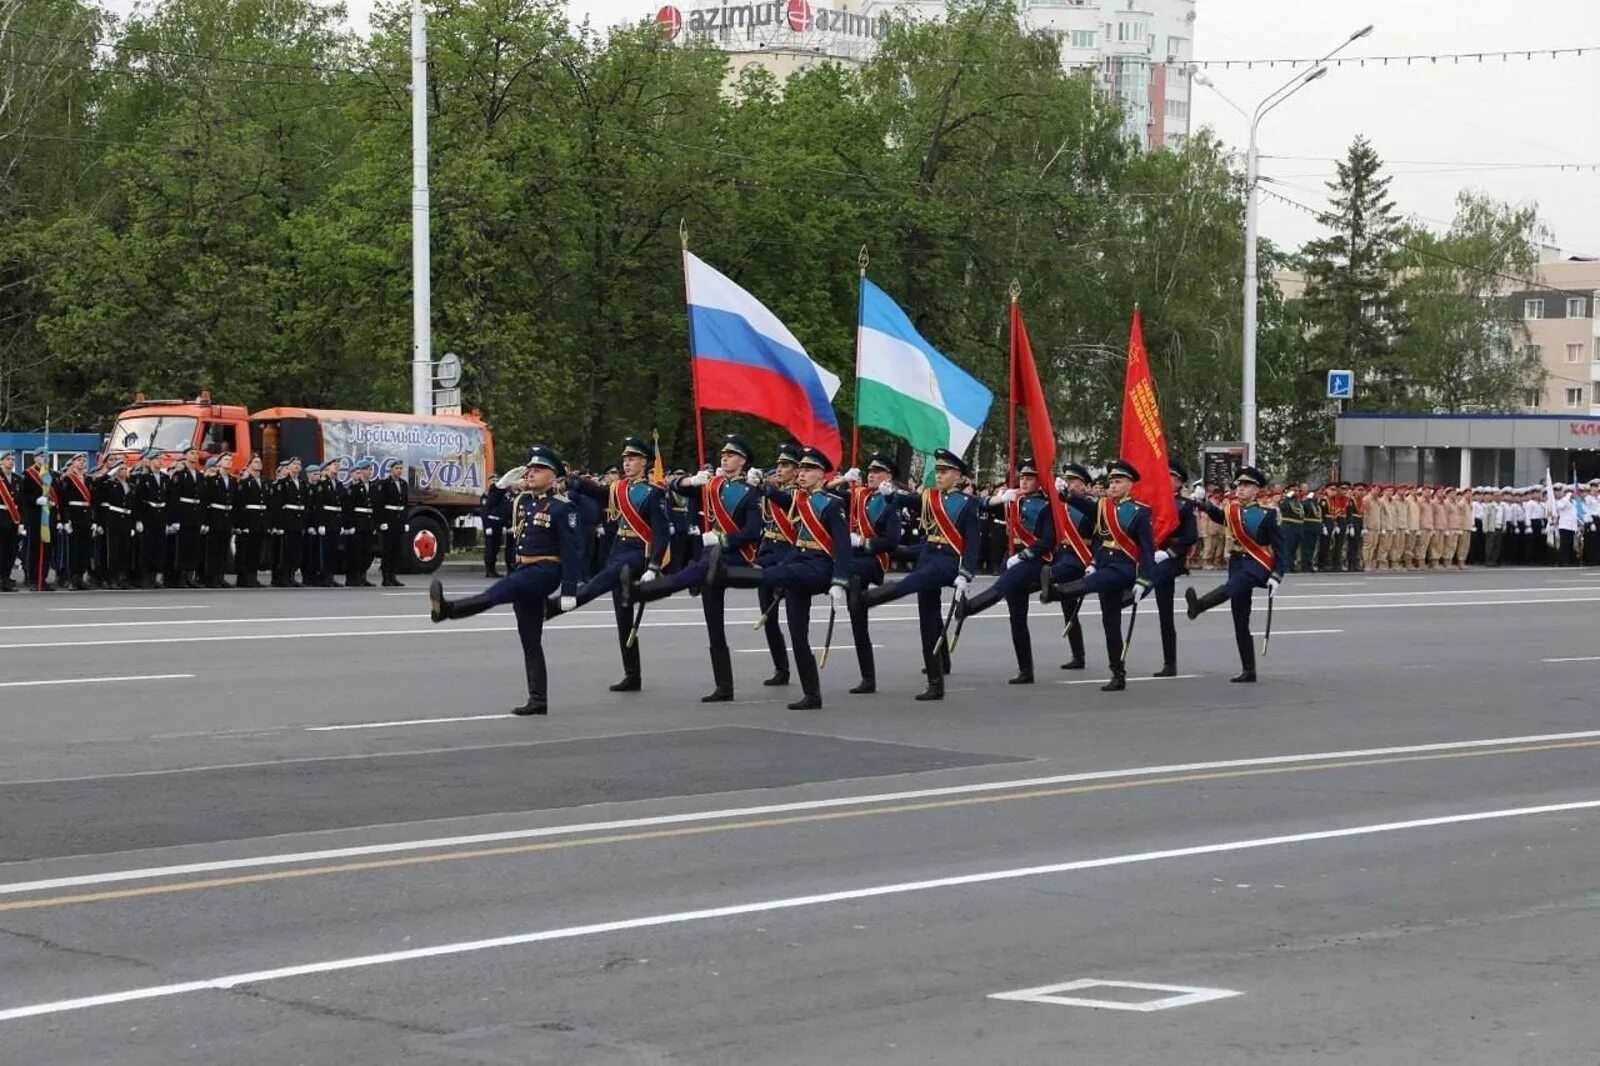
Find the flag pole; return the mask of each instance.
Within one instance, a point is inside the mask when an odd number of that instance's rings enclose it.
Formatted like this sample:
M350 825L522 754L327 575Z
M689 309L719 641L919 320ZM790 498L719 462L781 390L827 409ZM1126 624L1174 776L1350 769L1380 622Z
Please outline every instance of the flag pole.
M705 448L702 412L698 398L698 361L696 357L692 308L689 291L688 244L688 233L685 219L680 219L679 234L683 259L686 311L688 318L688 334L691 362L691 391L695 422L698 467L705 467Z
M859 468L860 359L863 303L861 297L862 285L858 283L858 320L856 340L854 404L852 423L852 434L850 468ZM858 254L859 282L864 282L869 259L868 248L863 243Z
M1010 317L1008 329L1008 371L1009 399L1008 403L1009 433L1007 486L1015 486L1017 475L1017 409L1016 405L1017 387L1017 342L1016 337L1019 299L1021 291L1020 280L1014 277L1009 285L1010 307Z

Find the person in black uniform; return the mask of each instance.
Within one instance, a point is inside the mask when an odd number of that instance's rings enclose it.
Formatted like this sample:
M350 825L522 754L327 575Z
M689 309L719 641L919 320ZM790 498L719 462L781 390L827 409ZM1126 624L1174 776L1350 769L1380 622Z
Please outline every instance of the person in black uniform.
M479 513L484 539L484 577L495 578L500 576L497 563L504 544L506 521L504 511L507 501L507 493L491 477L487 491L481 496Z
M1235 484L1235 498L1221 508L1197 499L1197 507L1228 530L1235 547L1229 554L1229 575L1226 583L1198 596L1192 587L1186 590L1187 612L1191 620L1225 600L1230 602L1242 672L1230 680L1249 684L1256 681L1255 652L1249 624L1254 588L1266 587L1270 599L1279 587L1288 559L1276 510L1259 505L1257 494L1270 483L1259 467L1242 467Z
M569 497L578 495L604 509L606 518L618 522L617 532L604 568L577 591L576 606L581 606L607 593L611 595L624 674L622 680L610 686L610 692L638 692L642 686L640 649L637 642L629 646L633 612L623 598L624 572L646 583L658 579L668 543L667 519L663 491L647 481L647 469L653 456L651 446L639 437L626 437L622 445L622 478L607 483L577 476L569 477L566 482ZM559 602L547 605L547 619L560 613ZM593 536L584 536L586 550L593 544ZM584 534L586 524L580 515L580 534Z
M384 465L387 476L378 485L374 494L382 551L381 565L382 585L386 587L404 587L396 576L402 567L409 519L408 515L409 485L405 478L404 464L398 459L389 459Z
M374 587L367 575L373 560L377 518L371 478L376 469L376 463L365 459L355 465L344 497L346 527L350 530L347 539L345 558L345 587Z
M833 487L843 495L848 512L853 575L862 588L882 585L891 566L894 553L900 548L903 532L897 462L886 452L874 452L867 457L867 485L859 485L857 472L851 471ZM873 694L876 690L875 657L870 633L868 612L857 597L849 602L849 616L860 673L860 683L848 690L852 694Z
M1034 665L1030 632L1028 628L1028 607L1033 590L1039 586L1042 570L1049 565L1055 546L1054 521L1049 497L1041 486L1037 464L1029 457L1018 462L1018 488L1005 488L982 503L985 508L1002 516L1010 549L1005 558L1003 572L989 587L958 602L955 613L962 619L988 609L1002 600L1006 602L1018 672L1009 684L1033 684Z
M138 585L148 589L159 588L162 579L166 530L166 477L161 467L160 453L152 450L143 454L136 469L129 476L133 490L135 533L137 544Z
M204 536L204 585L209 588L231 588L226 578L229 546L233 535L232 512L233 479L228 472L231 456L223 452L207 461L201 488L205 519L202 529Z
M1164 664L1153 676L1158 677L1176 677L1177 635L1174 616L1175 584L1178 577L1188 573L1187 563L1191 549L1199 538L1194 502L1183 493L1188 476L1180 463L1168 462L1178 514L1178 524L1152 555L1155 563L1152 573Z
M98 521L102 529L106 555L104 587L118 589L131 588L132 562L137 545L133 522L133 487L131 483L129 465L114 458L107 468L107 474L97 492L97 507Z
M1065 636L1068 641L1071 658L1060 666L1065 670L1086 669L1085 646L1082 626L1078 619L1084 593L1060 597L1056 591L1083 577L1086 569L1093 561L1091 543L1098 509L1097 500L1088 492L1092 478L1087 468L1076 462L1067 462L1055 483L1055 490L1066 506L1069 527L1059 532L1058 548L1048 568L1049 578L1041 571L1041 603L1061 602Z
M959 491L958 482L972 475L966 460L944 448L934 453L935 487L898 497L900 503L919 515L925 536L911 573L900 580L863 591L859 578L851 580L851 597L864 611L914 593L917 597L921 639L927 688L914 698L920 702L944 699L944 656L949 650L942 646L941 590L953 586L956 600L964 599L977 566L980 548L978 519L979 499Z
M15 457L10 453L2 453L0 457L0 592L17 591L17 586L12 576L16 563L22 530L23 511L19 501L21 493L21 484L15 473Z
M801 683L803 698L787 705L790 710L814 710L822 707L818 666L809 645L811 597L827 591L834 611L844 604L852 570L845 507L840 500L823 489L823 481L834 465L817 447L800 448L795 491L764 484L757 491L795 518L795 543L785 559L770 566L725 566L726 556L718 552L708 580L708 588L734 587L778 590L782 594L793 647L795 668Z
M323 587L339 587L336 575L343 574L347 526L345 498L347 489L340 476L342 460L336 457L324 462L315 515L320 543L319 582Z
M1154 564L1151 520L1148 507L1133 499L1130 492L1140 473L1129 463L1118 458L1107 465L1107 495L1097 502L1093 559L1084 569L1084 576L1061 587L1047 586L1043 596L1052 598L1091 592L1098 596L1112 677L1101 691L1123 691L1126 686L1125 640L1121 625L1121 610L1131 600L1136 587L1140 600L1151 592Z
M249 461L243 476L238 481L233 499L234 511L234 526L237 532L236 565L236 585L241 588L259 588L263 538L266 534L267 488L261 477L262 461L259 455L253 455Z
M472 616L507 602L513 605L522 646L528 694L526 703L511 712L518 715L544 715L548 712L547 673L542 641L546 598L559 590L562 611L575 608L583 556L577 512L567 497L557 491L558 482L566 476L565 466L553 449L535 445L527 458L529 490L517 496L514 507L519 568L477 595L455 601L445 599L441 580L430 581L430 616L435 623Z
M275 500L279 514L279 555L272 583L274 587L301 587L301 582L295 575L301 570L306 524L306 487L300 476L302 469L300 458L296 457L289 460L285 469L285 476L275 484Z
M201 583L197 580L201 556L202 535L200 529L202 521L200 450L191 448L186 451L182 462L174 468L169 484L168 527L175 524L177 537L173 569L169 572L181 588L199 588Z
M58 566L58 578L62 589L88 590L86 576L89 568L94 520L93 499L86 477L87 466L86 457L80 454L73 456L60 476L54 480L56 503L60 510L60 530L63 536L65 552Z
M764 492L759 502L762 519L762 539L755 564L761 567L775 567L787 561L793 550L796 536L795 516L776 497ZM774 675L763 682L763 686L778 687L787 685L790 679L788 650L774 606L784 593L780 587L760 584L757 588L757 603L769 652L774 664ZM778 447L775 468L769 477L757 468L751 468L746 482L760 491L765 485L788 493L795 485L801 448L796 444L785 442Z
M108 570L108 548L103 520L104 512L103 505L106 487L112 479L111 468L121 463L103 452L99 454L97 466L89 473L88 483L90 489L92 513L89 580L90 588L112 588L113 582Z
M325 583L322 566L326 527L324 523L325 513L322 508L325 497L325 482L321 466L314 462L305 465L305 514L306 526L302 552L302 567L305 587L322 587Z

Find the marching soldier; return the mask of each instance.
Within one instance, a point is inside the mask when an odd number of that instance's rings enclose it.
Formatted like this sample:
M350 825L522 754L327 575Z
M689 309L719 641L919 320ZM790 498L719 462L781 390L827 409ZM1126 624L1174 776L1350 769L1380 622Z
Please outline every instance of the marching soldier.
M300 478L302 468L300 459L296 457L289 460L284 470L284 476L276 482L274 494L279 516L279 555L272 583L275 588L302 587L302 582L295 576L302 568L306 523L306 485Z
M788 508L778 503L773 495L764 493L758 502L762 518L762 537L755 564L766 569L787 562L796 542L796 520ZM757 585L757 597L763 631L774 666L774 675L762 683L765 687L787 686L789 679L789 658L781 626L776 616L776 605L782 591L773 585ZM760 491L764 483L787 493L795 484L801 451L798 445L787 442L779 445L774 472L768 482L759 469L751 469L746 482Z
M402 567L408 521L409 485L405 478L404 464L396 457L385 462L386 477L379 483L374 494L382 552L381 565L383 587L404 587L396 576Z
M917 595L920 634L927 688L914 698L919 701L936 701L944 698L944 656L948 651L941 616L941 592L945 586L953 586L956 602L964 598L977 566L979 549L978 498L959 491L958 482L972 475L966 460L945 448L934 452L935 487L900 496L897 501L917 513L925 535L911 574L897 581L862 591L859 579L851 580L852 597L864 611L912 594Z
M868 456L867 484L863 486L847 478L847 484L836 483L836 488L847 491L853 574L862 587L882 585L892 564L892 557L902 542L902 522L897 489L898 465L889 453L875 452ZM857 685L848 690L851 694L871 694L875 692L875 659L866 611L857 598L848 608L861 679Z
M1227 599L1231 605L1237 647L1241 663L1241 673L1230 680L1250 684L1256 681L1255 651L1249 625L1253 589L1265 586L1271 599L1282 580L1286 555L1276 513L1260 505L1256 497L1269 481L1260 469L1248 466L1241 469L1235 484L1236 497L1223 509L1197 500L1200 509L1226 526L1235 545L1229 559L1229 575L1226 583L1197 597L1193 587L1186 590L1187 612L1191 620Z
M1045 600L1072 595L1094 593L1098 596L1112 677L1101 691L1123 691L1126 686L1126 639L1121 631L1121 611L1125 604L1133 603L1135 586L1139 600L1151 593L1154 552L1149 508L1133 499L1130 491L1141 475L1130 463L1117 458L1108 465L1106 493L1097 504L1094 532L1095 548L1092 562L1085 567L1084 576L1060 588L1045 587L1041 598Z
M1187 478L1185 469L1176 462L1168 462L1178 516L1178 525L1153 554L1152 578L1157 609L1164 665L1152 676L1159 677L1176 677L1177 635L1174 614L1175 585L1177 578L1189 572L1188 563L1190 553L1198 538L1197 514L1194 502L1183 493Z
M204 586L217 589L232 587L226 579L229 550L233 535L233 510L234 480L229 473L232 455L224 452L207 461L202 486L202 498L206 516L202 529L204 537Z
M445 598L438 578L429 583L430 615L434 623L469 617L501 604L512 603L522 647L528 695L526 703L511 712L520 716L548 714L547 672L542 640L546 598L559 590L561 611L574 609L584 553L576 510L566 496L558 492L558 482L566 477L566 467L552 449L535 445L527 458L529 490L517 496L514 506L518 569L490 586L485 592L454 602Z
M94 518L93 496L86 479L87 465L86 457L80 454L72 457L65 471L56 481L54 488L61 511L60 528L65 540L65 556L58 569L59 586L79 590L88 590L86 577L90 564Z
M1007 683L1020 685L1034 683L1032 644L1028 626L1028 609L1032 591L1039 585L1041 571L1049 565L1057 541L1049 498L1040 484L1039 471L1033 459L1025 458L1018 462L1018 489L1007 488L989 498L982 506L1004 515L1009 549L1002 574L984 591L959 600L956 606L957 617L963 618L980 613L1004 599L1008 610L1012 642L1018 665L1018 674Z
M573 475L565 481L569 497L579 494L604 506L607 518L617 522L617 532L604 567L578 589L575 606L579 607L609 592L611 596L624 674L622 680L608 687L612 692L636 692L642 687L640 650L636 641L629 645L632 634L632 612L624 597L624 588L634 574L645 586L659 577L668 542L667 520L663 489L648 482L646 473L653 456L652 447L639 437L626 437L622 445L622 478L609 484ZM559 602L547 605L546 619L560 613Z
M0 454L0 592L13 592L18 588L12 576L16 562L23 525L23 510L19 503L22 490L20 483L15 474L15 456L8 452Z
M1093 535L1099 505L1089 493L1091 477L1087 468L1075 462L1067 462L1056 482L1056 490L1066 504L1069 528L1062 530L1058 539L1060 547L1050 565L1048 582L1041 573L1041 603L1061 602L1065 632L1072 658L1060 667L1066 670L1083 670L1086 666L1083 630L1078 618L1084 594L1061 596L1056 594L1057 587L1069 585L1081 578L1094 558L1088 541Z
M345 523L350 532L345 550L346 587L375 587L367 576L374 556L374 540L377 522L374 493L371 478L377 467L373 461L365 459L355 465L344 499L346 511Z
M775 590L784 601L793 647L795 667L802 686L802 698L787 705L790 710L813 710L822 707L818 666L810 648L809 632L811 598L826 591L834 613L845 601L852 570L844 503L822 489L825 477L834 467L817 447L799 448L795 490L791 492L770 485L760 488L764 496L795 517L795 540L791 551L771 566L727 566L722 552L715 552L707 582L707 589L731 587Z

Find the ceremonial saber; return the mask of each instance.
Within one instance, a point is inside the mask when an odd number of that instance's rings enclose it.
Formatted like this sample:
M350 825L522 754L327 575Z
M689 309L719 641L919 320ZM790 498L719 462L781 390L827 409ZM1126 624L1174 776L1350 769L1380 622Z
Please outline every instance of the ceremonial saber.
M1268 604L1264 636L1261 649L1261 656L1265 656L1269 644L1272 627L1273 611L1273 606L1275 599L1275 593L1269 589L1268 598Z
M646 605L643 601L636 605L632 625L626 643L627 648L632 649L636 644L638 635Z
M782 599L780 595L775 595L772 603L754 625L752 630L761 630L772 619L778 606Z
M1076 598L1067 616L1062 635L1062 639L1066 638L1077 623L1078 614L1084 601L1084 596L1080 594Z
M1130 618L1125 636L1124 647L1122 653L1121 662L1125 666L1126 660L1131 644L1131 639L1133 634L1138 612L1139 601L1136 599L1131 609Z
M830 611L825 633L824 645L819 662L819 669L824 669L827 663L836 621L836 604L830 596Z
M958 646L964 625L966 614L963 612L956 617L954 633L951 636L949 643L949 651L952 655Z
M940 636L933 647L932 654L938 655L947 644L948 640L949 628L955 613L957 599L953 598L945 616Z

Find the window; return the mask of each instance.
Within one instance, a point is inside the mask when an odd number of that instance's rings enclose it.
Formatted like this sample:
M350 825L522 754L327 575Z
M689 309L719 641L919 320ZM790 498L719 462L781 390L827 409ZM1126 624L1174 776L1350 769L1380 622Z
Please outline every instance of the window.
M1544 299L1525 299L1524 304L1524 319L1544 319Z
M1187 42L1185 38L1179 37L1167 36L1167 56L1172 59L1180 59L1184 57L1184 47Z
M1566 318L1587 318L1585 302L1583 297L1568 297L1566 301Z
M1140 22L1118 22L1117 27L1117 41L1122 42L1133 42L1138 43L1146 40L1146 29L1144 24Z
M1095 49L1097 33L1093 30L1072 30L1071 35L1071 47L1081 49Z
M1542 346L1537 344L1529 344L1524 346L1524 355L1530 360L1540 360L1542 357Z
M1170 119L1187 119L1189 105L1187 100L1166 100L1165 105L1165 116Z
M1584 360L1584 345L1581 343L1568 343L1566 346L1566 363L1578 363Z
M1584 389L1581 387L1570 387L1565 389L1565 400L1567 408L1577 408L1583 406L1584 402Z

